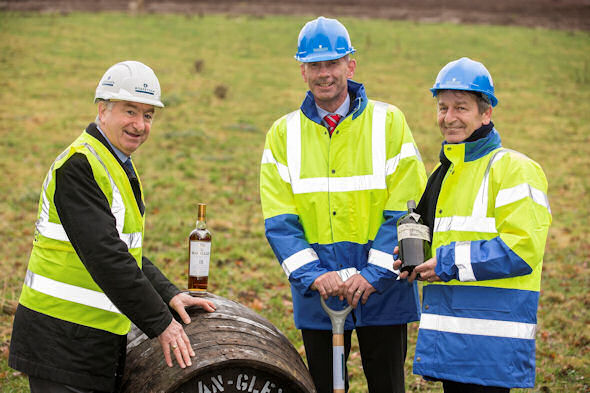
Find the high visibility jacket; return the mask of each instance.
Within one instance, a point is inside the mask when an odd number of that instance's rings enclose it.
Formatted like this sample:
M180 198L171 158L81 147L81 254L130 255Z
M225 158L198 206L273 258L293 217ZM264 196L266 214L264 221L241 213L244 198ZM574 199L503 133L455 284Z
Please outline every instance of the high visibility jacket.
M349 92L353 99L351 105L353 109L338 125L330 138L318 115L313 96L310 92L300 108L276 121L267 134L261 168L260 191L267 238L278 260L291 283L295 323L298 329L330 329L330 320L321 307L318 292L309 288L320 275L332 271L339 271L342 277L359 272L379 291L371 295L365 305L360 304L355 311L356 326L400 324L417 320L419 316L417 287L404 280L396 281L397 275L393 270L393 250L397 242L396 221L405 212L408 199L417 200L424 189L426 178L424 167L409 128L401 111L393 106L367 99L362 85L349 80ZM334 309L343 308L346 303L332 297L327 304ZM355 325L350 314L344 329L352 329Z
M541 167L535 162L522 154L502 148L499 133L494 129L488 136L474 142L455 144L443 144L444 155L452 162L443 181L436 208L432 248L436 252L437 264L435 271L442 281L424 285L421 321L414 361L414 373L429 377L488 386L533 388L535 377L535 334L543 255L551 216L547 195L547 181Z
M107 331L121 335L126 334L130 328L130 320L119 311L93 280L74 250L62 225L54 204L55 180L55 172L75 153L84 154L91 166L96 182L107 199L116 222L116 227L120 237L127 245L129 251L141 269L144 218L140 212L127 176L115 157L101 142L84 132L56 159L46 176L40 198L34 243L20 299L21 304L35 311L70 322Z

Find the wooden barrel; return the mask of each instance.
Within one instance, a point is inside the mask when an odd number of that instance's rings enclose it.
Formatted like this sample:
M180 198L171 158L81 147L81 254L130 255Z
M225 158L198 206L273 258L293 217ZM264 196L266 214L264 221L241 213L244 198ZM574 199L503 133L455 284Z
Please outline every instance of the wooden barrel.
M166 365L160 345L157 339L150 340L135 326L128 335L127 360L121 389L124 393L151 392L155 393L230 393L237 392L260 393L312 393L316 392L310 375L301 357L286 337L267 320L241 304L213 294L202 295L214 302L218 309L212 314L196 308L188 309L192 322L184 327L196 355L192 361L192 366L181 370L174 359L174 367L170 368Z

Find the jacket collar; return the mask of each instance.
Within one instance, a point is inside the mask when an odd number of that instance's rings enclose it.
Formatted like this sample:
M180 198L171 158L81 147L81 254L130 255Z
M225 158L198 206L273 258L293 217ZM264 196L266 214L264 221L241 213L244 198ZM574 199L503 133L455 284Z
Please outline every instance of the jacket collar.
M367 105L368 101L364 87L361 83L356 82L352 80L348 80L348 92L351 99L351 108L348 113L347 117L352 115L353 120L363 112ZM322 125L322 120L319 116L317 110L314 97L310 90L308 92L300 108L306 117L318 124Z
M465 142L454 144L448 144L445 140L442 144L442 152L451 161L455 164L459 161L467 162L474 161L489 154L492 151L501 147L501 139L499 134L495 128L487 135L487 136L473 142Z

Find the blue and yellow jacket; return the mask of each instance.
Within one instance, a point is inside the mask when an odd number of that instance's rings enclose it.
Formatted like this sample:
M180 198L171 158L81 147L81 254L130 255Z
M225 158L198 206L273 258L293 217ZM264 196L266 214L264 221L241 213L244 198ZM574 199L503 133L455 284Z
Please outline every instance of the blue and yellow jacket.
M432 247L437 259L436 273L443 281L424 285L422 312L418 339L414 361L414 373L433 378L488 386L529 388L534 386L535 374L535 335L543 255L551 216L547 195L547 181L541 167L523 154L502 148L499 133L495 129L487 136L477 141L457 144L443 144L443 152L452 163L443 181L436 208Z
M419 303L416 284L410 285L404 280L396 281L397 275L393 270L393 250L397 242L396 221L404 213L408 199L418 200L426 183L425 170L410 130L401 111L394 106L367 99L363 85L349 80L352 110L340 123L330 138L318 115L313 96L309 91L300 109L289 114L276 121L267 134L261 166L260 191L267 238L278 260L290 281L293 299L295 324L298 329L330 329L330 321L321 307L318 293L309 289L315 279L326 272L337 271L346 274L360 272L378 291L371 295L365 305L360 304L355 311L356 326L401 324L417 320L419 316ZM344 303L333 297L327 304L336 309L344 307ZM355 325L350 314L344 329L352 329Z

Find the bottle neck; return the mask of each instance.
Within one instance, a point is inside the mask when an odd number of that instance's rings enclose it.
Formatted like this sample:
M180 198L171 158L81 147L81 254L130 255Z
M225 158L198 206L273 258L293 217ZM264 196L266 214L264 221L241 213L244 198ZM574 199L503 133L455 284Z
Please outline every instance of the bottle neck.
M196 222L196 228L199 229L205 229L206 227L206 221L204 217L199 217Z
M206 205L204 204L199 204L197 217L196 226L199 229L205 229L206 227Z

